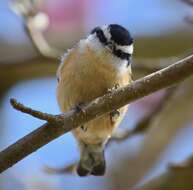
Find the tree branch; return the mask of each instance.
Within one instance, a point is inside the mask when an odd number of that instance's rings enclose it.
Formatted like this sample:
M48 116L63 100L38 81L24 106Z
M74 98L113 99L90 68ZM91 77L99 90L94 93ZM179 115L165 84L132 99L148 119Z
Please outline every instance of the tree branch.
M94 100L84 107L84 113L73 110L57 116L58 121L54 123L47 122L39 128L16 142L1 152L0 153L0 172L4 171L44 145L48 143L58 137L64 134L93 119L111 111L119 108L131 102L148 95L158 90L168 87L177 83L183 80L192 74L193 74L193 55L177 62L166 68L151 74L141 79L137 80L130 85L115 90L111 93L105 94L105 95Z
M132 130L122 130L116 129L116 130L108 141L106 145L107 146L111 145L113 141L114 142L122 142L132 136L135 135L142 133L149 129L150 123L156 115L160 113L167 102L171 100L170 99L176 90L176 87L172 87L172 88L167 89L164 95L160 101L156 106L149 114L145 116L141 119L139 121L136 125ZM57 168L46 166L44 168L44 172L48 173L49 174L62 174L75 173L75 169L78 163L76 162L70 164L69 165Z
M151 122L154 118L154 117L160 113L165 105L170 99L174 93L176 89L176 87L172 87L172 88L167 89L164 95L160 101L152 111L146 115L141 119L139 121L133 129L129 130L120 131L120 133L119 134L119 130L117 134L116 135L116 130L114 135L112 135L112 136L108 142L108 144L111 144L111 142L121 142L125 140L134 135L141 134L141 133L145 133L148 129Z
M58 117L55 115L50 114L41 112L28 107L18 102L14 99L10 99L10 102L14 109L15 108L17 110L30 115L39 119L44 120L48 122L53 123L59 122Z

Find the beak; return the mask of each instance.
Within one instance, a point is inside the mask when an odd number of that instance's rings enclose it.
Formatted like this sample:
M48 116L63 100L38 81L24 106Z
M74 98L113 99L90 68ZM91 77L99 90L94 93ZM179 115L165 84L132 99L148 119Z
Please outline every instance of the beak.
M113 46L112 42L108 42L107 46L106 44L106 49L111 52L113 52L113 50L114 46Z
M128 60L127 67L130 65L131 65L132 61L132 55L131 55Z

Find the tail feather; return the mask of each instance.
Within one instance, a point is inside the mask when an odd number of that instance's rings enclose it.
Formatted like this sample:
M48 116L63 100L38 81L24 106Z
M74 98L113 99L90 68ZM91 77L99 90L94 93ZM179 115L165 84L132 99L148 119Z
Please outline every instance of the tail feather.
M92 169L91 174L97 176L103 176L105 174L106 166L105 159L98 164L99 165L94 165L94 167Z
M80 176L86 176L92 174L90 175L101 176L105 174L105 172L106 167L105 160L103 145L102 144L99 144L95 145L87 145L81 146L81 156L77 169L77 174Z

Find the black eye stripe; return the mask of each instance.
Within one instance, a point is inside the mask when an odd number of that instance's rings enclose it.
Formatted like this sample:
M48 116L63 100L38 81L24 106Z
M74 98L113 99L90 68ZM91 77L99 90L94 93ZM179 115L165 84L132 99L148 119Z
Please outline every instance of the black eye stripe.
M118 50L114 48L113 50L113 54L122 59L129 60L130 60L131 56L131 54L127 53L124 52L118 49Z
M107 45L107 43L108 43L106 38L102 30L98 30L96 34L97 34L97 36L101 42L105 45Z
M118 45L131 45L133 43L133 39L130 37L129 39L127 35L126 38L127 39L121 39L123 40L122 44L121 42L117 43L116 40L113 40L108 42L108 40L104 34L103 30L99 27L97 27L95 28L91 31L91 35L92 34L96 33L96 35L100 42L104 45L109 47L112 51L112 52L115 56L120 58L121 59L126 60L128 61L128 65L130 64L131 54L123 52L122 50L118 49L116 49L116 47L114 43L116 43ZM119 38L121 37L119 33L115 35L118 35L113 37ZM124 35L123 37L125 37Z
M102 44L103 43L105 45L109 44L108 43L107 39L104 34L102 30L103 29L101 29L98 27L97 27L93 30L92 30L91 34L97 33L96 34L96 35Z

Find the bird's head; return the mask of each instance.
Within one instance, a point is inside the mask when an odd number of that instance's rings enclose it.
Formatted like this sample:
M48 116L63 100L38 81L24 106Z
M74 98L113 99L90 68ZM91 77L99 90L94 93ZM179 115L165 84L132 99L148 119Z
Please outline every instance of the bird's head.
M128 60L129 64L133 51L133 39L130 34L128 30L121 26L117 24L112 24L108 25L102 25L104 26L94 28L91 32L89 36L89 37L98 41L103 47L107 49L115 56L123 60Z

